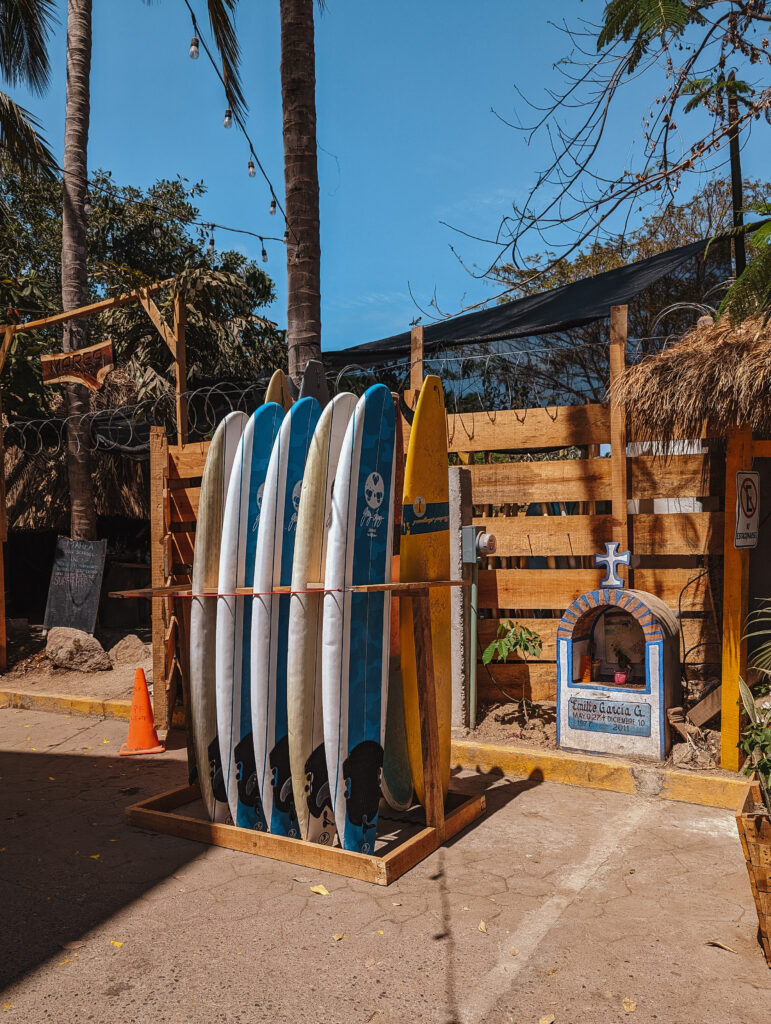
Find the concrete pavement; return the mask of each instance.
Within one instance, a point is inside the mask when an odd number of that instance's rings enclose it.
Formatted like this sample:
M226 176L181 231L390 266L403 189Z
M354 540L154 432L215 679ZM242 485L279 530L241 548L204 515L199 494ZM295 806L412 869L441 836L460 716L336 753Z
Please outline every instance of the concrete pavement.
M554 1020L556 1024L615 1022L674 1024L760 1024L767 1020L771 974L755 940L757 918L731 812L489 774L465 783L488 787L488 816L387 889L289 865L134 829L122 823L125 805L187 781L184 748L148 758L118 758L127 724L44 712L0 709L0 1003L3 1022L186 1022L256 1022L401 1024L404 1020L434 1024ZM710 940L722 942L736 952L707 945ZM310 892L322 883L329 896Z

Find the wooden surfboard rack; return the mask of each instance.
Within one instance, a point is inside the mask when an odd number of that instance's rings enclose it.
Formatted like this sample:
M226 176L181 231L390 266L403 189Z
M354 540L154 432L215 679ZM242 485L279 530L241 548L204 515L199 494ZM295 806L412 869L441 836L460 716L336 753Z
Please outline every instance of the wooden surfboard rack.
M369 855L222 823L215 823L184 810L192 805L204 814L198 784L181 787L130 806L125 813L128 822L139 827L337 874L381 885L389 885L482 815L485 809L485 796L481 794L470 797L450 791L446 803L443 797L439 760L439 743L431 632L430 589L439 586L466 586L466 581L451 580L422 584L413 582L382 584L370 589L393 591L412 603L416 663L423 669L417 674L423 763L425 824L416 816L414 809L396 819L386 816L379 819L378 850ZM189 586L184 594L177 587L175 596L192 596ZM395 820L401 828L391 828Z

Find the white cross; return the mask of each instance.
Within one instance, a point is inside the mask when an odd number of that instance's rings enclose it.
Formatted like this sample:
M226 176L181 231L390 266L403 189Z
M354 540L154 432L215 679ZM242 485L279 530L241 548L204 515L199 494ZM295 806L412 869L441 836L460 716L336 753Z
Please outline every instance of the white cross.
M605 542L606 555L594 554L594 565L598 567L605 566L607 574L600 584L602 588L619 588L624 586L624 581L620 579L616 572L616 567L622 564L630 566L630 551L626 551L622 554L618 555L619 542Z

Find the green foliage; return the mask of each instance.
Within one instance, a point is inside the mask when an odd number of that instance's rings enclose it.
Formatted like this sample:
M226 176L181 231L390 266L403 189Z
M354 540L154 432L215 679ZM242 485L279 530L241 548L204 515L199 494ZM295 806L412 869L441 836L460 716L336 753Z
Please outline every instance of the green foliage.
M752 692L740 676L739 683L741 702L748 717L748 722L740 733L739 748L749 759L745 769L745 774L750 775L757 771L760 780L762 796L768 812L771 813L771 795L768 790L771 783L771 706L762 709L757 706Z
M719 311L719 315L727 314L732 323L738 323L749 317L762 317L766 325L771 317L771 219L750 235L750 243L753 254L744 271L729 289L721 304ZM760 201L748 204L744 213L752 213L767 218L771 218L771 201Z
M682 0L609 0L605 7L602 27L597 40L598 52L620 40L632 44L629 54L627 69L631 74L655 41L682 35L689 23L700 18L699 8L709 5L703 1L689 2Z
M189 188L184 179L160 180L146 190L115 184L107 171L93 174L89 197L92 210L88 220L88 276L91 301L125 292L149 282L178 276L185 287L188 319L186 334L189 385L214 379L256 379L286 363L283 333L259 314L275 298L272 281L257 264L237 251L208 252L206 229L193 223L200 218L193 200L206 191L200 183ZM60 309L61 224L61 183L26 175L7 175L0 178L0 208L8 212L0 218L0 250L3 254L3 276L0 280L0 319L9 323L41 318ZM157 396L174 382L172 357L144 310L137 304L116 308L87 320L90 344L111 337L117 365L129 368L138 399ZM49 416L58 401L59 388L42 388L38 354L61 349L61 329L47 329L17 336L2 381L6 396L4 410L14 416ZM173 296L169 290L155 297L161 312L171 324Z
M542 649L542 641L540 635L534 631L510 620L499 623L497 634L497 639L490 643L483 653L482 658L483 665L488 665L494 658L500 662L505 662L509 656L521 652L524 656L536 658L540 657Z
M721 93L736 98L737 104L748 105L748 101L744 98L744 94L752 93L751 87L744 81L726 79L721 77L716 80L708 78L694 78L686 83L681 90L683 95L690 95L691 99L684 105L684 112L688 113L701 105L709 106Z

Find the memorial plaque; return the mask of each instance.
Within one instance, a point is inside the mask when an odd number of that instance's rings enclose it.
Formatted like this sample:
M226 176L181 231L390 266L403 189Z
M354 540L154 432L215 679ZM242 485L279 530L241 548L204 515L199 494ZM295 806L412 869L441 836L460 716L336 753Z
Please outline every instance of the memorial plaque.
M107 541L72 540L60 536L57 541L44 620L44 629L50 629L56 626L63 626L93 633L96 623L105 563Z
M651 737L651 705L644 702L633 702L621 699L609 699L578 697L572 697L568 703L569 728L593 732L611 733L647 737Z

